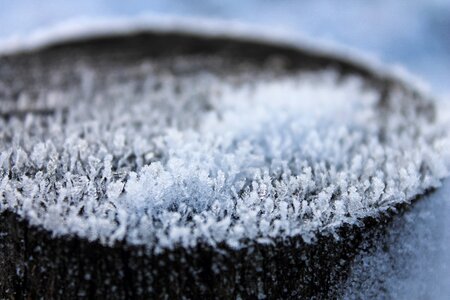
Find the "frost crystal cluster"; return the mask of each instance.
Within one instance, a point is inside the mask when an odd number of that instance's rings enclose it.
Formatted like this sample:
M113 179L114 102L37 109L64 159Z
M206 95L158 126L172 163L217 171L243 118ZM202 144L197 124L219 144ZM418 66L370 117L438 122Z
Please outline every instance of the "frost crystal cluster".
M73 235L111 245L119 241L159 250L176 246L191 247L201 242L212 246L222 242L236 249L251 241L266 243L293 236L300 236L307 241L313 241L318 232L332 232L344 223L356 223L365 216L376 216L399 203L408 202L429 188L436 187L448 171L448 159L445 155L446 139L440 130L419 107L420 102L398 88L381 100L380 93L365 85L364 79L354 76L341 77L333 71L261 77L254 81L248 73L229 77L206 72L178 76L147 63L118 73L98 74L95 70L80 67L78 89L61 91L55 89L38 96L23 93L17 101L2 101L0 116L0 211L11 211L57 235ZM122 80L130 76L138 80Z

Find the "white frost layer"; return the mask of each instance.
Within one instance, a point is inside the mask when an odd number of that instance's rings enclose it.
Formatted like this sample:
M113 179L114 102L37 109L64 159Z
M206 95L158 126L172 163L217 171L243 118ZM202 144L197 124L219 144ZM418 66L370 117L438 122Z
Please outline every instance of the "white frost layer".
M97 97L72 99L67 95L56 94L43 100L46 107L54 105L56 113L49 116L30 114L23 120L18 118L1 119L0 190L0 211L10 210L58 235L72 234L109 245L121 240L159 250L179 245L190 247L202 242L212 245L223 242L232 247L242 247L248 239L268 244L274 239L299 235L310 242L318 232L331 232L344 223L356 223L360 218L378 214L398 203L407 202L427 189L439 185L439 180L448 174L447 140L434 125L415 115L415 107L397 96L387 113L377 109L377 94L363 89L361 79L351 77L339 83L333 71L324 74L267 80L238 88L208 74L201 74L194 78L177 79L160 73L157 78L164 83L158 90L139 97L133 96L134 88L125 85L109 86L107 92ZM16 104L25 109L29 104L28 99L23 99ZM180 94L173 91L175 83L186 91ZM149 88L155 85L151 76L144 82ZM86 72L87 82L95 80ZM202 103L212 108L204 110Z

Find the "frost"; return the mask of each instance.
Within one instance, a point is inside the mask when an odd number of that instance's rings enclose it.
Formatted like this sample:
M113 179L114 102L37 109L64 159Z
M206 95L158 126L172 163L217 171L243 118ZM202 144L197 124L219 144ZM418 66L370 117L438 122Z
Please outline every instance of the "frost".
M334 71L277 77L265 76L249 81L247 73L231 78L203 72L178 77L168 72L153 73L157 68L149 63L143 66L122 70L126 76L141 76L138 83L121 79L123 74L111 73L103 77L85 66L79 68L80 88L42 98L40 104L54 110L49 116L31 112L25 117L0 117L0 209L13 211L57 235L71 234L110 245L123 240L130 244L144 245L159 250L176 246L191 247L201 242L213 245L223 242L234 248L242 247L248 239L267 244L278 238L301 235L306 241L313 241L317 232L331 232L344 223L357 223L358 219L379 214L395 204L407 202L428 189L437 186L449 169L449 157L446 153L447 136L440 126L432 122L417 107L421 100L409 99L409 94L401 90L393 92L384 108L379 106L379 93L365 86L363 78L353 77L339 78ZM19 102L3 106L30 107L34 100L24 95Z

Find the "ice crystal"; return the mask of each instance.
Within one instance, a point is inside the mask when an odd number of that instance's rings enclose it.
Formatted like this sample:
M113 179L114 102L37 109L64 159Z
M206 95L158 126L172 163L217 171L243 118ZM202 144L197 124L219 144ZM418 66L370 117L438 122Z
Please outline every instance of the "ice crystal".
M123 74L110 74L104 78L94 71L80 67L80 89L64 92L50 91L38 99L24 93L17 102L5 102L0 120L0 211L10 210L58 235L71 234L111 245L118 241L161 249L178 245L189 247L201 242L213 245L223 242L232 247L240 247L250 240L268 244L274 239L300 235L309 242L320 232L331 232L344 223L354 223L365 216L378 214L399 203L407 202L437 184L448 173L448 158L444 154L446 137L418 107L419 103L400 90L390 94L388 103L380 104L380 93L364 85L364 79L355 76L342 79L334 71L263 78L245 83L205 72L187 76L175 76L150 64L144 64L130 71L141 75L139 84L121 80ZM27 109L26 115L14 114Z

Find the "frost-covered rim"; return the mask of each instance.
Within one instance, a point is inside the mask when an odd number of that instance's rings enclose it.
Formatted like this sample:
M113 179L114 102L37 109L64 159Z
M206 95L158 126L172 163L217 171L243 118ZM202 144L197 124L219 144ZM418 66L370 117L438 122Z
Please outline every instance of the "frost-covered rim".
M154 15L145 15L134 18L85 18L68 21L52 26L38 29L28 34L12 36L6 39L0 40L0 56L36 51L50 46L105 37L117 37L127 35L132 35L145 32L164 33L177 33L186 34L209 38L215 38L219 37L256 42L268 45L274 45L291 48L323 56L340 61L354 64L374 75L396 81L404 84L423 94L430 94L430 86L425 80L410 72L401 65L387 65L381 62L376 56L354 48L341 44L324 40L320 40L289 30L252 25L237 21L228 21L198 17L181 17Z
M392 74L367 63L359 63L345 55L328 53L325 47L322 49L309 46L306 47L282 37L251 33L238 26L208 25L199 23L163 22L155 26L155 22L91 22L91 25L82 26L79 24L70 30L70 26L38 34L22 43L16 43L9 54L31 53L52 45L76 45L77 42L92 42L94 45L97 38L117 37L122 39L132 38L136 34L172 33L209 41L208 37L228 39L230 42L254 42L251 47L276 46L276 50L284 47L326 62L334 62L345 67L350 67L350 72L362 73L364 78L374 79L383 85L377 88L390 89L393 85L400 88L400 93L392 95L399 101L392 100L388 109L392 110L394 122L387 122L387 132L392 132L387 138L389 143L378 143L377 133L382 128L366 121L377 118L376 109L372 109L378 95L366 95L374 101L359 101L363 97L357 81L355 86L351 80L339 86L346 92L338 98L335 77L322 74L322 80L330 77L330 84L324 86L327 95L334 95L332 99L325 95L323 106L317 106L317 99L309 92L318 90L307 83L300 91L305 91L305 94L296 94L299 83L281 80L273 83L276 85L265 85L262 91L256 96L244 93L225 93L224 106L219 110L224 113L219 119L212 116L206 120L197 133L189 131L164 135L162 147L165 151L167 161L152 164L139 170L139 173L127 173L130 177L117 180L107 174L108 184L100 187L108 199L116 199L114 209L107 203L95 211L87 226L83 216L86 209L83 207L97 200L95 192L89 194L92 201L84 203L84 187L90 191L98 187L95 184L96 173L86 178L84 171L78 175L78 169L69 168L69 177L59 178L65 182L77 182L78 179L83 187L81 198L74 189L74 197L70 186L66 189L61 186L63 192L55 191L56 203L51 210L44 209L45 216L43 220L33 209L35 192L40 191L47 196L48 183L41 175L56 176L53 171L59 164L59 155L55 151L60 149L64 155L68 149L76 149L75 145L83 145L83 141L74 140L73 148L69 142L58 148L51 144L47 146L41 143L32 147L31 143L25 152L20 149L14 154L5 151L3 161L9 162L11 157L16 157L15 164L20 163L19 158L24 157L27 163L35 165L38 169L42 168L47 157L55 154L56 163L45 174L41 172L35 183L28 184L27 178L9 183L7 178L2 183L8 195L4 196L8 204L5 207L15 207L15 203L23 203L23 211L32 220L31 225L44 225L45 228L59 228L58 234L76 233L78 236L94 240L100 239L101 243L113 245L115 242L126 239L132 245L158 246L158 249L170 248L181 243L184 247L190 247L202 240L212 245L226 240L229 246L237 248L244 246L241 242L247 239L254 240L255 237L259 243L271 242L266 238L302 236L305 240L312 240L310 235L321 231L321 229L335 228L347 223L351 224L365 217L377 216L393 205L410 201L431 187L436 187L446 171L431 164L429 168L432 176L409 183L408 174L422 173L421 162L436 152L434 143L430 146L429 143L421 139L420 146L414 137L414 128L422 125L427 128L428 120L418 123L417 110L413 104L410 109L403 111L408 97L404 98L402 92L405 92L413 98L418 96L414 92L418 89ZM380 178L384 178L384 174L379 175L373 165L369 168L367 180L360 183L359 177L364 160L379 162L387 174L393 170L393 178L384 185ZM242 112L255 114L255 105L246 105L248 98L258 98L258 108L263 109L255 117L255 123L247 123L246 130L237 126L235 120ZM324 115L320 126L314 123L317 118L310 120L311 108L328 107L338 99L342 100L335 110ZM337 153L336 166L342 166L342 177L334 171L332 173L323 163L320 153ZM124 145L121 133L115 133L108 153L115 153L114 147L118 148L117 160L131 143ZM98 161L104 161L104 169L110 169L113 156L106 156L94 149L93 155L99 155ZM402 169L398 172L391 167L399 159L403 162L418 161L418 163L407 166L409 169ZM297 200L292 203L292 209L285 200L278 201L275 214L273 199L283 198L276 193L291 197ZM316 188L308 160L317 167L318 180L317 189L308 194L313 187ZM269 219L259 223L254 221L258 213L247 213L257 211L266 214ZM340 146L347 144L364 146L361 153ZM164 199L178 199L176 195L186 195L177 207ZM315 141L336 136L328 142L329 148L320 146ZM77 208L65 200L67 195L80 202L81 206ZM187 211L195 215L190 220L180 219L182 215L179 212ZM364 198L369 206L364 206L358 190L370 193ZM28 200L21 202L21 193L18 198L14 196L17 189L23 191L27 187L23 199ZM228 157L239 159L243 153L242 163L229 164ZM409 150L419 148L417 153L412 150L410 159L406 158L404 152L406 146ZM268 122L267 117L277 111L277 122ZM217 149L214 136L232 137L221 140ZM137 145L133 151L152 154L160 148L142 152ZM194 154L205 154L192 159L189 145L193 144ZM9 132L18 132L17 124L10 124ZM392 198L398 186L404 195ZM292 169L286 165L290 161L299 162ZM194 201L197 197L210 199L204 203ZM285 99L286 91L292 91L293 98ZM155 228L155 236L148 236L143 233L154 232L148 228ZM66 217L63 229L58 216ZM288 220L288 210L293 209L295 214ZM283 144L277 145L277 137L283 136ZM301 181L298 191L293 182L298 179ZM308 100L305 108L297 98ZM337 120L336 113L343 109L341 119ZM311 152L300 145L313 145ZM67 157L77 157L77 153L67 152ZM430 139L434 141L434 131L430 128ZM236 142L249 142L254 148L243 147L248 144ZM193 194L189 194L183 187L189 186ZM343 199L337 201L330 199L337 195ZM268 125L272 135L266 139ZM279 175L276 170L281 169L286 178ZM180 170L188 170L180 175L173 174ZM380 151L368 152L363 149L378 149ZM267 159L270 161L270 169L265 168ZM368 136L364 143L358 136ZM91 232L91 225L101 231ZM410 128L410 124L414 124L411 132L402 128ZM428 141L427 129L422 137ZM338 188L332 182L342 181ZM338 120L345 120L342 129ZM203 215L205 206L210 214ZM309 112L299 119L299 113ZM70 213L61 215L68 207ZM340 151L345 148L347 151L345 156ZM277 107L272 100L279 99ZM352 184L346 184L349 175ZM209 136L204 134L215 128ZM264 96L268 94L274 97L269 99ZM304 219L309 225L302 226ZM284 146L283 151L278 151L279 147ZM128 213L128 209L139 213ZM384 193L385 188L393 191ZM304 120L305 123L298 123L297 120ZM246 152L251 159L245 159ZM221 196L227 201L220 202ZM201 172L192 178L192 174ZM268 234L259 235L260 231ZM388 196L380 198L383 193ZM358 118L359 114L366 118ZM369 208L366 212L361 208Z

